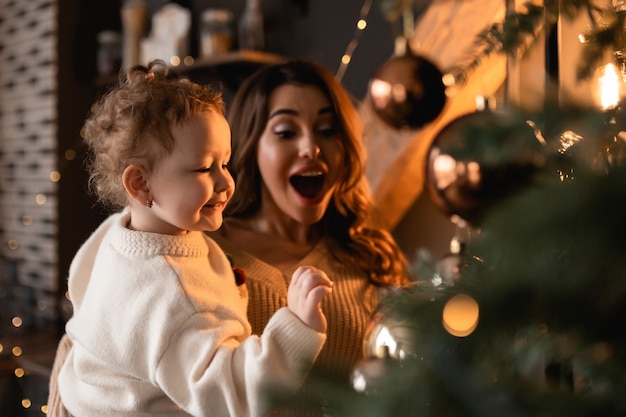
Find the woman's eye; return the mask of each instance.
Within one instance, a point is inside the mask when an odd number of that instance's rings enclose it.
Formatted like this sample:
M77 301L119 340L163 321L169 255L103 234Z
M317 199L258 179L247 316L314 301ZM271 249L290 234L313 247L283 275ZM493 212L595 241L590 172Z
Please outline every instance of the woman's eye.
M326 127L324 128L318 129L318 132L321 136L326 137L332 137L336 135L338 130L333 127Z
M289 139L294 137L295 136L295 132L291 130L287 129L282 129L284 130L278 130L274 131L274 134L279 137L285 139Z
M206 168L201 168L196 171L200 173L205 173L210 172L210 168L208 167L204 167Z

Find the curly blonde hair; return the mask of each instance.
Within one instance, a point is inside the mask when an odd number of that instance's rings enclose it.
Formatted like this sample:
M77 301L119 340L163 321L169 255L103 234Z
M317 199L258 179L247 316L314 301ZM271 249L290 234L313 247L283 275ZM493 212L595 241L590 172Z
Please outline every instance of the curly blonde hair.
M206 111L215 111L224 115L225 107L221 92L211 86L205 86L195 83L184 77L171 77L166 64L160 60L153 60L146 66L134 66L120 76L118 84L93 105L81 133L90 158L86 161L89 174L89 187L100 203L112 209L125 207L128 203L128 198L122 183L122 173L130 164L140 164L150 171L159 159L171 153L174 148L175 142L171 129L175 125L184 122L193 116Z
M338 121L345 153L342 173L332 202L320 223L316 225L322 235L328 238L331 244L338 245L342 250L332 252L340 261L353 263L360 267L374 283L402 285L410 281L407 269L408 263L403 253L389 232L372 226L370 217L372 205L370 190L364 175L365 153L362 137L362 129L358 113L349 95L329 71L319 65L305 61L293 60L286 63L267 66L257 71L240 86L235 96L228 116L232 132L233 144L230 168L238 187L225 212L226 216L243 218L251 216L259 210L261 202L261 180L256 153L257 144L268 120L268 103L271 93L277 88L286 84L316 87L328 98Z

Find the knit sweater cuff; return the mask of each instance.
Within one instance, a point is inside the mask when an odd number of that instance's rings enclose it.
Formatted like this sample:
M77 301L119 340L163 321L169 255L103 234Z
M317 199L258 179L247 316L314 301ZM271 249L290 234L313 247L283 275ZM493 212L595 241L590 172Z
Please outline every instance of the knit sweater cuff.
M274 314L268 323L263 334L270 335L274 342L280 344L281 350L286 357L285 359L291 363L302 365L301 371L308 372L313 363L319 354L326 340L326 334L318 332L305 324L294 314L287 307L283 307Z

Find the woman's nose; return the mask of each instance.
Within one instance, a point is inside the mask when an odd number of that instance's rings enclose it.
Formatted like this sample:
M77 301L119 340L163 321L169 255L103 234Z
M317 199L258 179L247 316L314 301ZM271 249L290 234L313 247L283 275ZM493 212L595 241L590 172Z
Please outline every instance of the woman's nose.
M300 150L300 156L304 158L314 159L318 158L321 154L321 150L318 144L314 139L307 137L308 138L303 138Z

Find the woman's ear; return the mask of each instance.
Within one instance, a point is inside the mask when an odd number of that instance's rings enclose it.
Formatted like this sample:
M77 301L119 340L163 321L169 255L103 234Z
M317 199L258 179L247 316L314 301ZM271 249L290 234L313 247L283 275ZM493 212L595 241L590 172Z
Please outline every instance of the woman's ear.
M147 181L147 172L143 166L134 164L125 168L125 169L122 175L122 179L124 187L131 198L136 201L141 205L145 205L147 201L152 201L152 196Z

